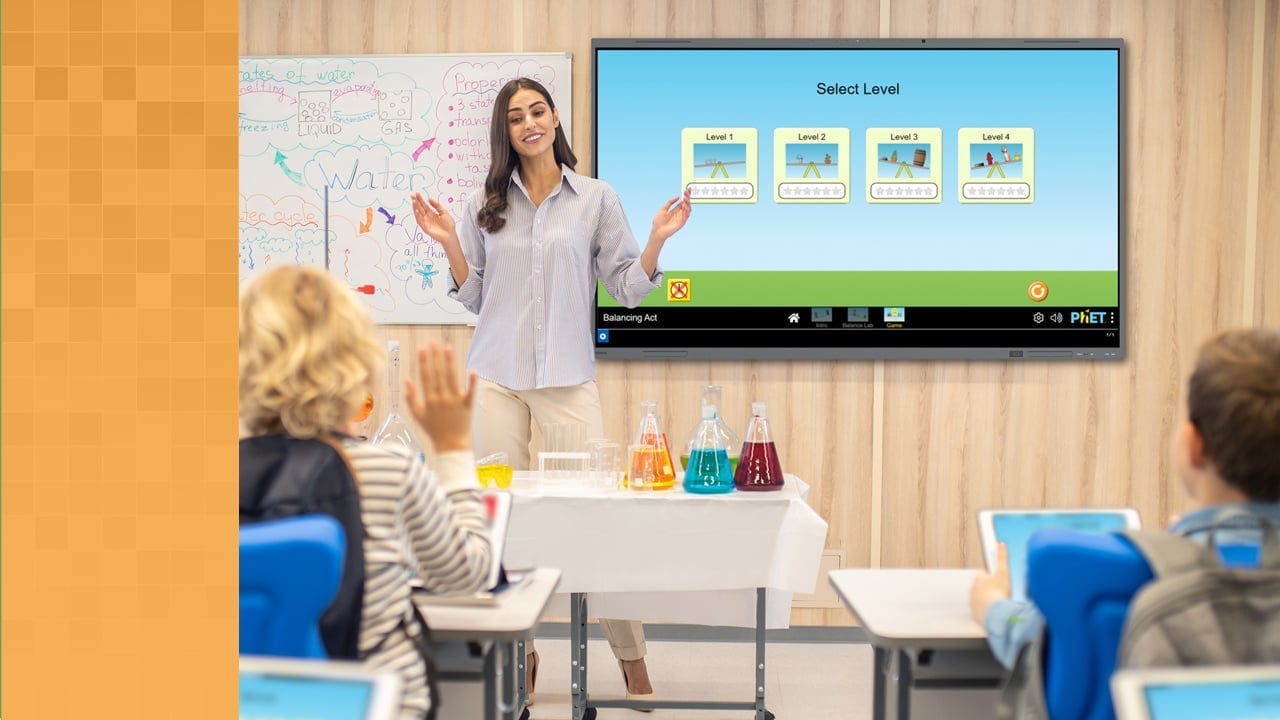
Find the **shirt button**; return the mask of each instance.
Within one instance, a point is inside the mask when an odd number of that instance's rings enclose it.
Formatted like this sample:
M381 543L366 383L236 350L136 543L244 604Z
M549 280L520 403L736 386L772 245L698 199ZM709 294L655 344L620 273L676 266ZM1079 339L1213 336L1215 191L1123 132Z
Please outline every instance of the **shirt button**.
M536 298L537 302L542 302L542 298L540 297L538 297Z
M544 327L540 324L536 326L537 331L538 330L542 330L543 328Z

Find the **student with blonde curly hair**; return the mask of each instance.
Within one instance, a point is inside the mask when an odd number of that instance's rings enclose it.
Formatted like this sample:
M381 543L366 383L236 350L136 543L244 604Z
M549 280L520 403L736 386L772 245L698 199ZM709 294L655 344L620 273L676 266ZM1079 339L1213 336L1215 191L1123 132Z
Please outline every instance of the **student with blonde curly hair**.
M470 593L482 588L490 564L491 546L471 448L471 413L476 377L460 385L452 350L435 346L418 351L420 393L411 380L404 386L409 410L434 444L436 473L430 474L419 457L401 448L358 442L344 432L385 360L368 313L338 280L318 269L288 266L272 270L255 279L241 296L239 326L239 395L241 420L249 435L325 440L339 448L349 460L360 494L365 580L358 644L360 656L373 667L397 670L404 684L401 720L422 719L430 709L426 664L415 643L420 631L410 597L415 587L441 593ZM246 456L247 441L241 441L241 488L268 483L281 464Z

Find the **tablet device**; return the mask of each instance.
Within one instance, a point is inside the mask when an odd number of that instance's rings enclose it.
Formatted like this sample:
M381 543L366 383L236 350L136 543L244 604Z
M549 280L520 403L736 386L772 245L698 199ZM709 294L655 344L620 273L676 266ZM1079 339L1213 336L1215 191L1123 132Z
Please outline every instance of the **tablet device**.
M483 590L471 595L453 595L433 593L422 590L414 590L414 600L427 604L482 605L494 604L502 592L524 579L525 575L514 571L509 573L503 569L502 561L511 518L512 496L508 491L490 491L483 494L489 524L491 547L491 559L489 571Z
M239 720L393 720L398 716L401 699L401 685L398 675L389 671L374 671L357 662L249 656L241 656L239 660Z
M1122 670L1113 675L1111 683L1117 720L1280 720L1280 665L1252 665L1248 666L1209 666L1205 667Z
M1111 508L1053 509L984 509L979 512L978 519L984 561L988 572L995 571L998 544L1002 542L1007 546L1011 584L1011 598L1018 600L1026 600L1027 543L1033 534L1042 529L1059 529L1083 532L1107 532L1140 528L1140 520L1136 509L1125 507Z

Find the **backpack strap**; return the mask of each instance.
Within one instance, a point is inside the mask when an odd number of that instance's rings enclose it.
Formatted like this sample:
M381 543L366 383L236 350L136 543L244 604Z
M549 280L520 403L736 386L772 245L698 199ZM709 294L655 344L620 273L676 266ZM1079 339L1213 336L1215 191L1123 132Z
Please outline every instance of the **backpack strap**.
M1128 540L1147 562L1156 578L1179 574L1198 569L1216 569L1222 567L1215 551L1211 548L1182 537L1160 530L1142 529L1140 530L1126 530L1118 533Z

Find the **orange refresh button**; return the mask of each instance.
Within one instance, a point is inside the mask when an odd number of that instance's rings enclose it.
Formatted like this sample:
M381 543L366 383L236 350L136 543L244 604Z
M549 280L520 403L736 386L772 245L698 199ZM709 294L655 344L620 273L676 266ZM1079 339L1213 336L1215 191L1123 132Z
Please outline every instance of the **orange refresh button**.
M1027 291L1028 297L1034 302L1041 302L1047 299L1049 293L1048 286L1043 282L1038 280L1031 283Z

